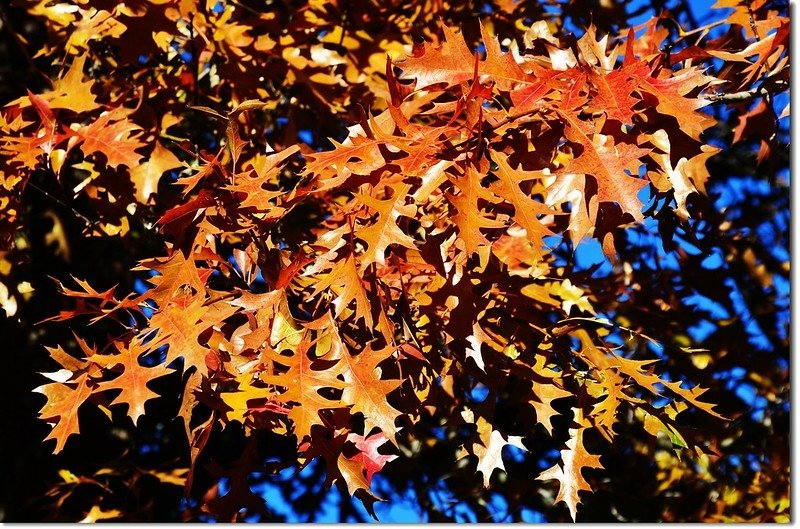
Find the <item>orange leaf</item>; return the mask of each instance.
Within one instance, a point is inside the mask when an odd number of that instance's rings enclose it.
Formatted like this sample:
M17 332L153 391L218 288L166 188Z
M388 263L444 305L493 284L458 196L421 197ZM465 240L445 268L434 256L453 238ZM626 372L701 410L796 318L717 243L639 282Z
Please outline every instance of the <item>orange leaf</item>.
M145 162L132 167L131 174L131 179L135 188L135 195L138 201L143 204L147 203L150 196L156 193L158 187L158 183L163 174L167 171L181 167L184 165L172 152L163 146L160 142L156 142L154 149Z
M82 55L75 58L66 74L61 79L55 80L53 90L42 95L49 103L51 108L69 110L77 113L88 112L96 109L100 106L91 90L95 83L94 79L86 81L83 71L87 55Z
M583 433L585 428L581 428L570 430L570 438L566 444L567 448L561 451L562 466L557 464L541 473L536 479L541 480L549 480L554 479L559 481L559 490L555 500L556 503L562 501L566 503L572 519L576 520L577 506L580 502L579 492L584 491L593 491L581 473L583 468L602 468L599 456L588 453L583 445Z
M478 199L490 202L498 202L497 198L480 184L482 176L473 165L469 163L462 178L450 178L460 191L458 195L447 195L448 199L458 211L453 217L453 222L458 226L459 236L464 242L467 253L471 254L478 251L479 247L488 245L489 241L481 232L481 228L499 228L504 227L504 223L487 217L481 213L481 209L478 203Z
M403 77L416 79L416 88L420 89L443 83L447 86L451 86L474 79L474 55L469 49L462 34L456 32L442 23L441 29L444 34L444 42L437 46L426 43L419 49L415 49L412 56L398 62L398 66L403 69ZM502 53L498 39L489 35L481 24L481 33L487 53L486 59L478 63L478 74L487 76L496 83L501 90L508 90L520 84L538 84L534 77L525 73L510 53Z
M94 355L91 360L106 368L123 367L123 372L117 378L98 384L98 391L115 390L122 390L110 404L127 404L129 417L137 424L139 419L145 412L145 403L149 400L158 397L158 394L150 389L146 384L151 380L168 374L172 371L166 368L166 364L147 367L140 364L139 359L149 349L139 344L137 340L133 340L128 344L118 344L120 353L112 355Z
M624 212L629 212L636 220L643 221L642 203L637 196L640 190L647 185L647 181L630 175L637 175L641 160L649 151L630 144L613 142L613 137L594 133L594 126L590 123L580 120L575 113L555 110L566 123L565 134L568 140L582 147L583 151L563 169L558 172L562 175L572 173L592 175L596 180L598 188L598 202L617 202Z
M707 114L696 111L709 104L710 100L699 97L687 97L688 92L707 85L714 79L703 74L701 70L694 68L687 68L667 78L659 78L651 76L645 76L639 87L640 91L648 93L655 98L656 108L660 114L674 117L683 131L691 137L697 140L702 132L716 123L715 119Z
M536 215L551 215L556 212L545 204L530 197L519 185L524 182L536 179L541 179L545 176L540 172L528 172L512 168L508 162L508 157L504 154L493 150L490 155L498 167L495 173L499 181L492 186L493 192L513 205L515 210L514 219L520 226L526 230L529 239L537 250L542 246L544 237L552 233Z
M39 417L47 422L54 423L52 429L45 440L56 439L54 454L58 453L63 449L68 437L79 433L78 411L80 407L92 393L87 372L83 373L77 379L64 383L51 383L38 387L35 391L43 394L49 399L39 413Z
M128 111L119 108L103 115L91 124L80 128L74 132L74 139L79 141L81 150L87 155L99 152L105 156L109 166L115 168L122 164L134 169L143 156L134 150L146 145L136 138L141 131L140 127L127 119L126 115ZM75 144L71 141L71 148Z
M342 398L342 402L352 406L351 413L363 413L365 422L365 432L370 432L376 425L389 439L394 440L399 429L395 424L395 420L402 414L387 402L388 394L398 388L403 381L397 380L381 380L381 370L376 366L393 355L395 348L390 346L376 351L369 345L355 357L341 347L341 356L346 384Z
M340 361L341 354L338 349L344 346L336 338L331 337L331 349L316 352L316 356L310 355L315 342L309 341L309 337L304 335L297 346L293 348L291 356L280 355L270 347L263 349L264 356L276 363L287 367L289 371L279 374L261 373L260 381L285 388L284 392L275 396L274 400L291 405L288 416L293 422L298 445L311 437L311 430L314 425L322 425L323 421L320 415L320 410L341 407L339 400L332 400L320 395L319 390L328 388L342 390L347 386L339 377L344 367ZM319 328L329 324L329 317L310 323L308 328ZM287 346L278 346L284 350Z
M416 212L416 207L412 204L405 204L405 198L411 186L405 184L396 187L392 198L381 200L365 194L358 195L358 200L379 213L375 222L367 226L357 228L355 232L356 236L365 242L369 247L362 257L362 266L366 266L374 262L384 265L386 249L391 245L398 244L410 249L416 249L414 240L400 229L397 224L400 215L413 218Z

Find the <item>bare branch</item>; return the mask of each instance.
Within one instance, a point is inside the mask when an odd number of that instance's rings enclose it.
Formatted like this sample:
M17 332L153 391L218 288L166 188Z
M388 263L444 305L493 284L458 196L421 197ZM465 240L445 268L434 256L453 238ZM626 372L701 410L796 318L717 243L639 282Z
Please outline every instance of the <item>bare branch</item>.
M733 103L749 101L758 97L764 96L787 89L789 85L786 81L776 81L768 86L764 82L758 87L751 90L731 93L717 94L709 94L704 97L713 102L718 102Z

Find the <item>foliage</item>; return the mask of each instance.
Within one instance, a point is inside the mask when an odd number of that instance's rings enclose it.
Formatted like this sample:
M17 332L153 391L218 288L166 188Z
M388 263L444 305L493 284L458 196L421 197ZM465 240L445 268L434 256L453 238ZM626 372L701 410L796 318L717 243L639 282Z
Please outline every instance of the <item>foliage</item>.
M784 101L789 75L787 6L721 0L702 24L686 3L632 25L622 5L571 3L309 2L134 2L18 0L2 17L10 45L26 56L25 92L9 94L0 119L0 234L3 240L2 303L19 330L36 320L49 354L35 392L57 474L17 516L74 520L274 520L282 516L258 491L265 482L309 520L322 510L318 483L340 490L342 521L411 490L426 520L458 520L460 504L476 519L491 520L499 501L515 521L534 511L548 520L788 521L787 155ZM70 466L79 450L112 435L117 439L90 463ZM13 22L40 27L40 46ZM719 202L753 185L761 195ZM43 260L48 251L65 264L56 272ZM56 277L60 301L44 297L54 284L45 275ZM114 262L99 244L128 256ZM456 504L433 499L441 491Z

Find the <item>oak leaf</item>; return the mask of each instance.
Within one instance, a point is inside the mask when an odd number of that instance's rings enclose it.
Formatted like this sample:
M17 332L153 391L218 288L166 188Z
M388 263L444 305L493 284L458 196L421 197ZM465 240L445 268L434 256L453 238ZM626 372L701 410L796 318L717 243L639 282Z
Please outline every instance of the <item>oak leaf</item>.
M350 255L344 258L340 258L337 262L319 261L318 264L324 266L328 265L331 267L327 273L321 275L320 279L316 284L312 297L330 287L337 294L333 301L335 318L339 318L350 304L354 302L354 311L356 320L363 318L368 328L373 328L372 306L369 299L369 295L363 281L362 276L358 269L358 261L354 256ZM318 267L316 266L308 273L316 273Z
M366 478L367 484L371 484L372 478L374 474L382 470L386 463L396 460L398 456L393 454L382 454L378 452L379 448L389 441L382 432L377 432L366 437L355 433L350 433L346 439L354 443L359 452L354 456L347 458L363 465Z
M609 119L617 120L623 124L630 124L635 113L634 107L642 100L634 97L635 90L639 87L641 81L649 72L646 66L639 61L608 72L593 70L589 73L588 80L597 91L589 101L589 107L597 111L604 112Z
M484 487L488 488L491 476L496 469L505 471L502 455L503 448L508 445L527 451L522 442L522 437L516 436L506 436L497 430L493 429L491 424L483 417L479 417L475 423L477 429L478 441L471 444L469 449L461 447L461 458L470 453L478 457L477 472L482 474ZM470 411L463 414L468 421L472 415Z
M525 230L528 237L536 250L542 246L544 236L552 234L551 230L537 216L551 215L557 212L542 202L535 200L520 187L524 182L543 179L544 175L539 172L530 172L511 167L505 154L494 151L491 154L493 160L497 165L497 170L493 172L499 180L491 188L496 195L504 199L514 206L515 212L513 219Z
M647 181L636 177L642 159L649 151L631 144L615 142L612 136L595 133L594 125L579 119L575 113L555 110L566 124L565 135L568 140L582 147L582 151L563 169L559 170L559 179L569 173L591 175L596 179L598 191L597 200L601 202L617 202L623 211L629 213L637 220L643 220L642 203L637 196L643 187L647 185ZM590 209L590 218L594 216Z
M41 95L47 101L52 109L65 109L77 113L88 112L96 109L100 106L92 92L95 80L86 80L83 72L88 55L81 55L74 58L70 67L64 76L54 82L53 90Z
M286 372L279 374L262 373L259 378L262 382L284 388L282 393L275 395L275 400L291 407L288 412L288 417L292 420L298 445L311 437L312 427L324 424L320 414L321 410L342 407L341 401L321 396L319 390L345 390L347 385L339 377L343 372L344 367L340 360L341 354L329 347L316 351L315 345L320 345L319 337L314 341L310 340L308 335L303 335L290 356L285 356L268 347L263 350L264 357L287 368Z
M96 391L121 390L110 404L127 404L127 415L137 424L141 416L145 414L145 403L159 396L156 392L149 388L148 384L151 380L172 373L165 364L148 367L141 364L139 358L149 350L135 340L127 344L116 344L119 350L118 354L110 355L93 355L92 361L106 369L114 369L121 366L123 370L121 374L112 380L99 383Z
M474 166L470 163L461 178L450 178L460 192L456 195L447 194L447 198L457 211L453 218L453 222L458 226L459 236L464 242L466 251L470 254L477 252L479 247L488 245L489 241L481 231L482 228L500 228L505 224L482 213L478 201L482 200L490 203L499 201L496 197L481 185L482 176Z
M367 175L385 165L385 160L380 150L380 146L387 144L389 140L383 139L373 139L360 136L349 137L344 143L333 142L335 148L328 152L312 154L307 156L308 161L305 170L305 174L312 175L319 181L316 187L318 191L327 190L337 187L347 180L352 174Z
M584 426L574 429L570 429L570 437L566 444L567 449L561 450L562 465L557 464L539 474L536 479L541 480L549 480L554 479L559 481L559 490L555 500L556 503L563 501L568 507L572 519L576 520L577 507L580 502L580 491L592 492L591 487L582 474L583 468L592 468L601 469L600 457L590 453L585 449L583 442Z
M184 357L184 371L194 365L203 375L208 375L210 370L218 369L218 356L215 351L199 343L199 336L202 331L234 314L238 308L224 303L217 303L206 305L204 296L196 295L185 295L176 298L154 313L150 320L150 328L155 331L146 346L152 350L164 345L168 346L165 364L169 364L178 357Z
M394 354L396 348L389 346L376 350L369 345L357 355L352 355L342 347L340 354L344 368L343 374L346 383L342 397L342 402L352 406L351 413L363 413L365 424L365 431L368 432L377 426L388 439L394 440L399 428L395 424L395 420L402 414L388 402L388 395L402 384L402 380L383 380L379 364Z
M77 129L70 140L70 148L79 143L84 154L88 155L100 152L105 156L107 165L114 168L124 164L129 168L136 167L143 155L135 151L145 145L138 137L141 133L141 128L127 118L128 110L117 108L100 116L97 120L90 124Z
M413 218L416 212L415 204L404 204L410 185L404 184L394 188L392 197L387 199L379 199L366 194L361 194L357 196L358 201L368 206L378 214L376 219L373 223L357 228L354 233L369 246L361 258L362 267L376 262L382 265L385 261L385 251L391 245L398 244L410 249L416 249L414 239L402 231L397 223L400 216L404 216Z
M163 146L160 142L157 142L153 151L143 163L133 166L131 170L131 180L134 185L136 198L141 204L146 204L151 196L156 193L159 181L164 173L170 170L182 167L183 163L169 150Z
M416 89L422 89L434 85L443 84L450 86L473 79L475 74L474 55L469 49L462 34L442 24L441 29L444 35L444 40L438 47L427 43L414 50L412 55L397 63L403 71L403 77L416 79ZM497 83L500 89L507 90L521 83L526 84L536 83L535 79L524 71L511 54L502 52L497 38L489 35L485 27L481 24L481 32L486 50L486 59L478 62L478 74L487 76L491 80Z
M674 117L684 132L697 141L702 132L715 124L716 120L707 114L696 111L710 103L710 100L699 97L688 97L689 93L700 88L707 86L713 81L712 77L704 75L701 70L694 68L686 68L664 79L653 75L645 76L639 86L641 91L649 94L655 98L657 111L661 114Z
M40 418L52 424L52 429L45 440L56 439L56 444L54 450L56 454L62 451L69 436L80 434L78 415L79 408L92 393L88 373L83 373L73 380L51 383L40 386L34 390L45 395L48 400L39 413Z

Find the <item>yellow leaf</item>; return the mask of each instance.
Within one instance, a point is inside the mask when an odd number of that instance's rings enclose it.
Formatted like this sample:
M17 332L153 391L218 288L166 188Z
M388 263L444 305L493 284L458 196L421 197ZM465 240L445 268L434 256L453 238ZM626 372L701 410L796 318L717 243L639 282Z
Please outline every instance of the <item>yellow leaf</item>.
M114 509L107 511L103 511L98 505L94 505L84 518L77 523L94 523L100 520L117 518L121 517L122 513L118 510Z
M163 483L171 484L182 487L185 485L187 476L189 472L189 468L178 468L168 472L154 471L150 471L149 474L157 478Z
M584 295L584 291L571 283L570 279L566 279L560 283L555 283L552 288L553 293L562 299L562 308L565 313L569 314L572 307L576 306L579 310L588 312L593 314L595 313L589 301L588 296Z
M70 471L66 469L62 469L58 471L59 478L60 477L63 479L65 483L79 483L79 478Z
M689 359L692 361L693 365L699 369L705 369L710 364L712 359L711 355L704 353L697 354L692 354Z

